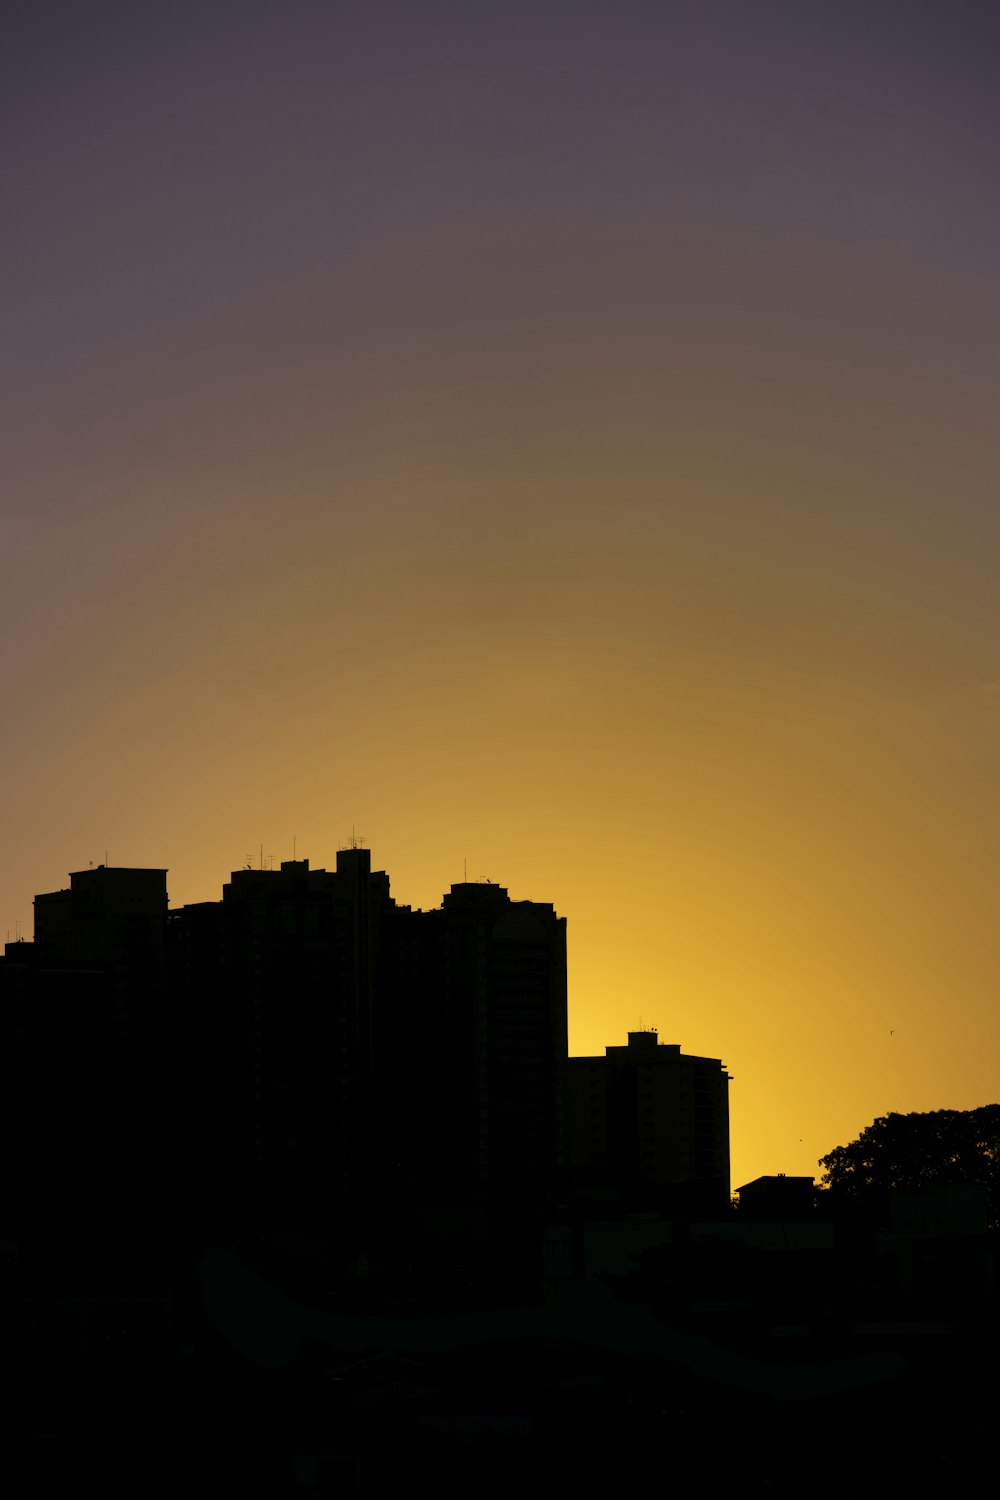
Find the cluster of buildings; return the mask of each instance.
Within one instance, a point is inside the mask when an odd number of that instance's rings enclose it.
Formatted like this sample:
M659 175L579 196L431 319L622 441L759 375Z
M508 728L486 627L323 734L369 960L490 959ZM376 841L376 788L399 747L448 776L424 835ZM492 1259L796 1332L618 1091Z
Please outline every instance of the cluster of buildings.
M621 1453L641 1454L644 1474L660 1453L664 1414L680 1412L697 1439L713 1440L722 1413L753 1441L762 1415L802 1393L868 1410L872 1381L906 1413L930 1371L947 1371L927 1406L964 1434L983 1400L979 1355L995 1314L996 1259L983 1184L958 1182L892 1197L878 1220L817 1206L812 1178L764 1177L738 1188L739 1212L729 1208L728 1074L719 1059L690 1056L644 1029L593 1057L567 1056L566 922L548 904L514 900L497 884L459 882L431 912L398 905L366 849L349 846L329 871L300 860L234 872L218 900L169 909L165 870L97 867L71 874L68 888L36 897L35 941L8 943L0 962L0 1365L53 1492L79 1472L81 1451L114 1455L132 1490L136 1473L253 1493L369 1488L412 1481L415 1461L468 1487L522 1475L527 1434L537 1472L564 1484L567 1453L578 1453L579 1480L621 1478ZM892 1326L900 1357L881 1350Z
M307 859L234 872L218 900L169 910L165 870L98 867L71 874L69 888L35 897L35 941L7 943L0 965L0 1101L7 1187L0 1233L16 1240L80 1234L83 1225L166 1224L177 1234L230 1235L250 1225L280 1225L304 1234L357 1233L383 1222L543 1216L567 1202L635 1209L685 1205L707 1213L729 1202L728 1075L720 1060L687 1056L649 1031L635 1032L600 1058L567 1056L566 924L550 904L513 900L492 883L455 883L436 910L417 911L393 901L386 873L372 870L369 850L353 844L337 853L335 870L312 869Z

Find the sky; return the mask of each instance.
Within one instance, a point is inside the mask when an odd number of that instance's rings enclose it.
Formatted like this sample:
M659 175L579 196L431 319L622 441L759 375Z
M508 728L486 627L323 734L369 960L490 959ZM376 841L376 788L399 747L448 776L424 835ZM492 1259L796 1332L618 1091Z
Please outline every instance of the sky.
M0 935L31 935L33 898L93 862L168 868L171 904L218 898L232 868L293 855L331 867L338 847L361 835L402 903L433 908L454 880L487 878L568 918L570 1053L599 1053L640 1025L730 1068L733 1184L767 1173L818 1174L818 1159L886 1112L973 1107L998 1100L1000 748L997 443L1000 228L996 6L964 0L445 3L384 0L10 1L1 56L0 599L3 694Z

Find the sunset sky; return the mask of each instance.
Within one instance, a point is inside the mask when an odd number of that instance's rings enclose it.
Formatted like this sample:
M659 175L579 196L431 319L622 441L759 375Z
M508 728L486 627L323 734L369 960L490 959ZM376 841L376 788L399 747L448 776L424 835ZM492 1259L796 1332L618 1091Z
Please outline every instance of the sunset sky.
M264 855L330 865L354 828L404 904L433 907L464 869L568 918L571 1053L599 1052L639 1025L730 1066L734 1184L767 1172L818 1173L817 1159L887 1112L970 1107L1000 1101L1000 636L997 360L1000 343L1000 7L971 1L509 0L12 1L0 46L3 480L0 543L3 672L1 936L32 933L32 899L90 863L168 867L171 904L217 898L230 870Z

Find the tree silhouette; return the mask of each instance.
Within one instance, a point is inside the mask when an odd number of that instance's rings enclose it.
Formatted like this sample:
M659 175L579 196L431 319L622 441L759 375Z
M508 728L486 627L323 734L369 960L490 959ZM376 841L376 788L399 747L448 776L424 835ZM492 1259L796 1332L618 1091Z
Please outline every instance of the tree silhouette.
M991 1228L1000 1223L1000 1104L964 1111L946 1110L902 1115L894 1113L876 1119L854 1142L834 1149L819 1162L825 1168L822 1183L831 1192L831 1199L869 1213L883 1213L891 1190L911 1190L957 1183L979 1183L988 1189Z

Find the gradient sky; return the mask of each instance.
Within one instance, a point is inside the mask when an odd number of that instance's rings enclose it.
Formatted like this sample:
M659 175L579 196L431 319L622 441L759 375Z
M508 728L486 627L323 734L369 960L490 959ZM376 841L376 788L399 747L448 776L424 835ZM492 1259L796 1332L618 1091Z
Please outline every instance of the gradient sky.
M172 904L218 897L230 870L264 854L328 864L356 828L403 903L433 907L464 866L568 917L571 1052L598 1052L643 1021L688 1051L723 1057L731 1072L733 1178L817 1171L817 1159L885 1112L973 1107L1000 1099L998 442L1000 10L987 2L393 3L322 0L11 2L0 55L3 304L0 562L4 704L0 934L31 931L31 899L92 862L168 867Z

